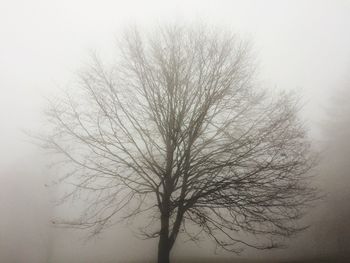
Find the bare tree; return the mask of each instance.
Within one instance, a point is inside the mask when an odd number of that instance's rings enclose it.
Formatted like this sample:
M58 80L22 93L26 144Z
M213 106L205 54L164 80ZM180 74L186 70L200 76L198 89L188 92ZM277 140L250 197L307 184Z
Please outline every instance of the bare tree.
M159 237L158 262L163 263L169 262L170 253L179 233L187 234L190 239L195 241L198 234L205 234L215 241L218 247L229 251L238 252L245 246L261 249L279 247L278 237L287 237L303 229L296 224L308 202L314 198L315 191L309 186L306 174L314 164L304 126L298 118L298 99L290 94L271 94L254 85L254 67L247 44L231 34L205 28L194 28L183 26L166 26L153 33L144 35L137 30L129 30L119 44L117 60L114 66L108 67L95 58L93 65L82 73L77 89L54 101L48 113L50 122L53 126L51 134L45 138L47 147L62 155L72 169L65 178L71 178L77 190L91 192L91 202L80 221L69 223L78 227L93 227L95 233L109 225L117 212L127 206L130 217L143 213L150 221L142 231L149 238ZM265 237L255 244L251 238L244 239L242 233Z

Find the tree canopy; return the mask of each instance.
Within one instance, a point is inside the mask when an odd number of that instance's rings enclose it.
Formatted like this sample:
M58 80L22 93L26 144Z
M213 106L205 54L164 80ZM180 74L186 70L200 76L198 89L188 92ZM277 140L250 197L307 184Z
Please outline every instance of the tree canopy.
M64 96L54 99L48 112L49 121L52 125L52 132L45 138L46 146L62 156L70 171L64 176L76 185L76 190L90 192L90 202L81 219L70 224L80 227L93 227L95 234L111 223L118 211L127 206L130 217L144 212L149 220L142 232L148 237L159 237L159 262L168 262L170 251L179 233L187 234L190 239L195 241L198 234L207 234L220 248L238 253L245 245L261 249L278 247L278 237L290 236L304 227L295 224L303 214L305 206L315 197L315 192L308 183L308 173L314 162L305 128L298 115L299 99L291 93L272 93L259 86L255 80L255 67L248 44L233 34L205 27L165 26L148 35L135 29L129 30L118 43L118 52L112 66L107 66L95 57L93 63L80 75L79 82ZM241 232L263 237L257 242L242 238Z

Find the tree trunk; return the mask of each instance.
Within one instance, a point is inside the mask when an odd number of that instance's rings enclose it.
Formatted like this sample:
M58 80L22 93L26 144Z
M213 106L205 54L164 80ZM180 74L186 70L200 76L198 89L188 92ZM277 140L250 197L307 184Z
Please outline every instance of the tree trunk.
M169 216L167 202L165 202L163 211L166 211L161 214L161 226L159 239L158 250L158 263L169 263L170 261L170 251L172 246L171 245L169 235Z
M171 249L169 240L167 236L163 236L161 235L159 239L158 252L158 263L169 263L170 261L170 251Z

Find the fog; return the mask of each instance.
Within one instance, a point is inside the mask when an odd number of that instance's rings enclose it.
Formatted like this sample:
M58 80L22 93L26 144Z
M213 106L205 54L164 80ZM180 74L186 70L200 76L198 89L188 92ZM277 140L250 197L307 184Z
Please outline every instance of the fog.
M124 27L132 24L141 25L148 28L164 23L203 23L228 28L252 43L259 67L259 78L263 86L277 89L294 90L300 93L305 104L302 112L315 148L322 153L315 184L323 190L326 196L313 207L305 220L311 224L311 228L286 243L290 246L285 250L262 251L246 250L240 257L267 259L334 258L349 255L350 229L347 223L350 218L350 180L348 159L350 155L350 109L348 105L350 97L350 33L350 1L219 1L88 1L76 0L66 1L15 0L3 1L0 10L0 121L1 125L0 148L0 230L0 262L124 262L128 261L151 262L156 257L157 240L139 240L131 224L118 224L106 230L94 239L86 240L86 231L54 228L51 220L57 216L72 216L80 209L76 204L66 203L60 207L56 205L57 192L65 186L52 186L54 173L47 165L48 159L27 135L28 131L41 131L45 130L44 111L47 104L46 98L56 94L58 90L72 86L78 71L85 65L92 50L108 60L114 54L115 42ZM175 256L198 256L215 260L219 257L238 257L227 253L215 255L213 244L204 240L199 246L189 243L182 243L180 238L173 252Z

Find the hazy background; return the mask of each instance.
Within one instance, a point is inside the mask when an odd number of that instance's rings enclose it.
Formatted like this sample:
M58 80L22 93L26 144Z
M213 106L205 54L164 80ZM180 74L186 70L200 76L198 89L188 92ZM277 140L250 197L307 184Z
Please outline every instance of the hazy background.
M349 243L350 195L349 163L350 149L350 99L350 1L341 0L317 1L203 1L147 1L31 0L1 0L0 5L0 218L0 262L90 262L137 260L150 258L156 254L156 241L141 241L135 238L131 228L121 225L106 231L97 239L84 243L84 232L53 229L49 225L52 216L74 210L71 204L58 208L53 205L54 193L46 184L50 183L47 167L39 150L28 142L23 130L41 130L45 97L71 84L77 71L88 61L89 51L95 50L107 58L113 54L115 40L123 27L133 23L148 26L171 22L187 23L202 22L231 29L252 42L260 67L259 76L263 85L283 89L297 89L307 103L304 112L304 117L309 127L316 147L322 149L323 158L319 168L319 178L318 183L329 195L312 213L308 220L314 224L310 230L291 242L288 250L256 253L249 250L242 256L275 257L286 258L324 256L345 254ZM174 253L185 255L190 254L213 257L213 247L204 243L199 247L189 244L176 246Z

